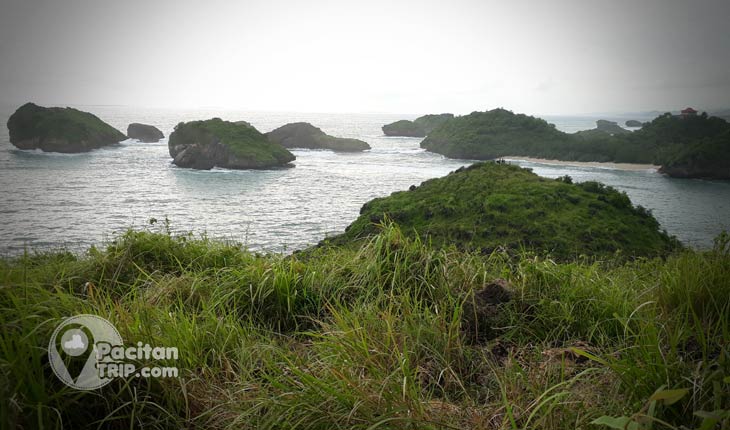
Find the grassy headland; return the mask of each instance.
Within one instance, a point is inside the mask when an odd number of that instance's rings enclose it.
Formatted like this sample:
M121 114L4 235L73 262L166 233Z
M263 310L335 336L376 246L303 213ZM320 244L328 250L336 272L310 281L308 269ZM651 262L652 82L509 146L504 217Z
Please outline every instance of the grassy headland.
M619 251L627 256L650 256L665 255L680 245L659 228L659 222L643 207L634 207L626 194L596 182L573 184L569 177L552 180L540 177L530 171L517 166L487 162L460 169L445 177L426 181L418 187L414 186L408 191L397 192L387 197L374 199L363 206L360 217L348 227L343 235L327 240L333 244L343 244L376 232L376 224L388 218L399 224L405 233L416 234L438 246L454 244L462 249L478 250L487 254L499 248L517 250L523 248L547 254L562 260L571 259L581 255L596 257L611 255Z
M0 411L7 428L267 428L276 429L391 428L516 429L609 428L592 423L616 419L634 429L663 428L718 428L729 425L730 403L730 242L727 234L719 237L714 251L681 250L665 258L558 262L525 252L516 254L498 251L487 255L431 246L391 225L382 225L380 232L355 247L316 249L305 256L257 255L230 244L166 232L129 231L103 248L93 248L81 256L58 251L0 260ZM98 391L82 392L64 386L49 370L46 348L53 329L63 318L80 313L96 314L113 322L126 342L178 347L180 359L167 364L180 368L179 379L117 379ZM498 278L508 281L511 300L485 301L484 288Z

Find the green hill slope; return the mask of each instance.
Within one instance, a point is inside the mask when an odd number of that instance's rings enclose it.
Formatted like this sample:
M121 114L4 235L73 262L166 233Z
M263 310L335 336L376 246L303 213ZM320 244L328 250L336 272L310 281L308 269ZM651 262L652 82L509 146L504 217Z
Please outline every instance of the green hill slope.
M573 184L567 179L553 180L540 177L528 170L516 166L494 163L481 163L454 172L445 177L427 181L409 191L397 192L388 197L374 199L363 206L360 217L351 224L343 235L332 238L329 243L344 244L375 233L378 229L377 224L387 218L395 222L406 232L416 232L423 237L429 237L435 245L446 246L454 244L463 249L474 249L488 252L502 247L517 249L524 246L563 259L579 255L602 256L619 251L630 256L662 255L680 245L659 229L659 224L648 211L633 206L626 195L596 182Z

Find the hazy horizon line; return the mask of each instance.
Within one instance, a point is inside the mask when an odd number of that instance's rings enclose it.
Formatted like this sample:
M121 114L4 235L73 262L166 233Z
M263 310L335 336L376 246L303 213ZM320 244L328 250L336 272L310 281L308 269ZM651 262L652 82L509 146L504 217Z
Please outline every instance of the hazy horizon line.
M388 115L419 116L431 114L452 113L458 116L468 115L473 112L482 112L494 109L505 109L517 114L525 114L538 117L548 116L569 116L580 117L613 116L660 114L667 112L677 112L690 106L701 112L709 112L730 110L729 106L700 108L689 105L678 106L671 109L661 109L657 108L641 110L627 110L574 112L536 112L518 111L505 106L497 106L460 112L445 110L424 112L369 111L341 111L282 109L272 109L268 108L262 109L236 106L214 105L184 106L156 105L140 105L120 103L77 103L55 102L29 100L27 101L2 101L8 107L15 107L16 109L26 103L32 103L46 107L118 107L136 109L153 109L180 111L209 110L217 110L242 112L304 114L356 115Z

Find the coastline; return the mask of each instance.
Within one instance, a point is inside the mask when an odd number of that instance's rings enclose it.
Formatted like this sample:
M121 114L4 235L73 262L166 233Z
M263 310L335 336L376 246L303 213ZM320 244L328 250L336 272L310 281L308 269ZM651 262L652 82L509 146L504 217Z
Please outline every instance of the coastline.
M518 156L504 156L506 157L500 157L507 161L524 161L534 163L571 166L604 168L608 169L632 171L637 171L652 170L657 171L661 166L650 164L619 163L607 162L585 162L547 159Z

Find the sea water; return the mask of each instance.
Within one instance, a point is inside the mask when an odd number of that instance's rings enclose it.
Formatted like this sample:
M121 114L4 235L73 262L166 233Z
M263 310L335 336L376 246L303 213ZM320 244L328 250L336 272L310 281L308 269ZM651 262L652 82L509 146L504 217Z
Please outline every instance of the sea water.
M167 137L156 144L128 140L117 145L82 154L58 154L18 150L10 144L5 122L17 106L0 106L0 191L0 254L16 254L27 249L43 250L64 247L76 252L102 243L129 228L146 228L151 218L170 221L171 229L241 242L253 250L289 252L318 242L327 236L343 231L358 215L363 203L449 173L472 161L450 159L421 150L418 138L384 137L380 126L399 119L413 119L415 115L369 114L316 114L257 112L214 109L187 110L138 108L119 106L74 106L94 114L124 132L129 123L138 122L156 125ZM357 138L368 142L373 149L362 153L339 153L315 150L294 150L295 168L238 171L223 169L199 171L172 166L166 139L178 122L214 117L233 121L246 120L263 133L290 122L307 121L334 136ZM545 177L571 176L576 181L597 180L626 192L633 202L651 210L664 228L686 244L698 248L710 248L713 238L724 229L730 230L730 182L668 178L651 169L630 171L599 167L571 166L516 161ZM592 127L597 117L546 117L560 129L571 132Z

